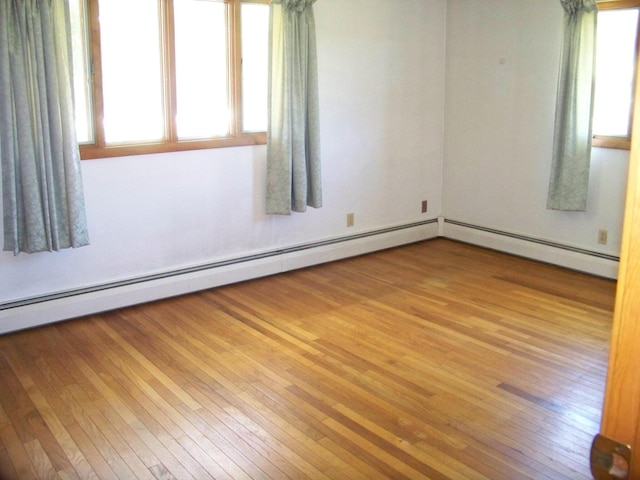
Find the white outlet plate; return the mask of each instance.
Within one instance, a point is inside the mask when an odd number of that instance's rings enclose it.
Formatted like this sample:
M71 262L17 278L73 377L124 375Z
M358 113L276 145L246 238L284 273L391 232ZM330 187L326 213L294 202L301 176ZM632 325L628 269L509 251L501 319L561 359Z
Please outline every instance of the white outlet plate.
M604 229L600 229L598 232L598 244L602 245L606 245L608 240L608 231Z
M347 227L353 227L355 223L354 213L348 213L347 216Z

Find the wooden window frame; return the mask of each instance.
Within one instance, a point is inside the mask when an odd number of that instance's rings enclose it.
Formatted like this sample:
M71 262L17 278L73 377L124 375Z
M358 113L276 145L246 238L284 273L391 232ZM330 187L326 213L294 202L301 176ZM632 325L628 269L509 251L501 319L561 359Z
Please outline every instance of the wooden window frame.
M633 127L633 121L634 101L636 96L635 81L630 105L629 135L625 137L620 137L597 135L593 135L592 140L592 146L594 147L630 150L631 146L631 134ZM640 8L640 0L608 0L596 2L598 11L603 10L628 9L633 8ZM637 35L635 53L635 74L637 76L640 47L640 14L638 18Z
M228 58L227 63L230 109L232 117L228 136L207 139L187 140L179 140L175 121L176 101L175 49L174 45L173 0L161 0L162 52L164 79L165 140L144 143L106 144L102 119L104 118L104 106L102 94L102 75L100 41L99 8L98 0L87 0L88 44L91 66L91 76L92 112L90 112L93 123L94 141L90 144L80 144L80 155L83 160L124 156L228 147L259 145L266 144L266 132L242 132L241 20L241 4L248 3L268 4L269 0L223 0L227 7Z

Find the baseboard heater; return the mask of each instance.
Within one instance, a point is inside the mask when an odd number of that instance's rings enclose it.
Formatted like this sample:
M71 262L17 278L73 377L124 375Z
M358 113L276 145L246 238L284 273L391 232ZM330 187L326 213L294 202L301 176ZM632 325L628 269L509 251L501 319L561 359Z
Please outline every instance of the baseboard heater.
M476 230L482 231L493 234L517 239L544 246L551 247L563 250L617 262L620 260L619 256L616 256L593 251L537 238L503 231L457 221L448 219L444 219L444 223L455 225Z
M595 275L613 279L617 278L620 258L618 256L524 235L458 221L451 219L442 219L442 228L441 235L450 239L461 241L507 253L516 255Z
M431 225L439 223L437 218L424 221L389 227L371 231L288 247L273 250L199 265L191 267L182 268L160 273L70 290L57 292L8 302L0 303L0 311L1 311L69 298L118 288L134 286L140 284L214 270L227 267L306 251L378 236ZM365 251L361 253L369 253Z
M395 226L262 252L128 279L50 293L0 303L0 334L152 301L285 272L430 239L439 236L600 276L615 279L618 273L619 257L568 245L440 217L435 219Z

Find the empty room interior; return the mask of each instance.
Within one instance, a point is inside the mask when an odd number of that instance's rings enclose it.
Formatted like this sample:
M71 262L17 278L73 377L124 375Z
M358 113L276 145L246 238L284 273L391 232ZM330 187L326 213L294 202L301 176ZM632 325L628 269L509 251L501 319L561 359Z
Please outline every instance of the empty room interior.
M266 214L267 144L82 159L81 166L90 244L43 254L0 252L0 479L176 478L445 479L588 479L590 444L600 425L621 248L629 149L592 147L586 211L547 210L564 13L559 0L319 0L313 4L316 28L323 207L284 215Z

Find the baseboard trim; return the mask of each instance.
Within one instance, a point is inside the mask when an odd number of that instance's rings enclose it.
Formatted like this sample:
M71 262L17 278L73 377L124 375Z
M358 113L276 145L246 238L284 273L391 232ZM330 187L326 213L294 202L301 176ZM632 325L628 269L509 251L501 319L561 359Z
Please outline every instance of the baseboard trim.
M0 303L0 334L21 330L92 314L262 277L439 237L460 241L612 279L617 278L619 257L536 238L440 217L420 222L395 226L356 234L228 259L126 280Z
M437 237L439 233L439 219L431 219L425 221L401 225L269 251L126 280L17 300L0 304L0 334L40 326L46 324L161 299L242 281L253 279L412 243Z
M444 237L548 263L611 279L617 279L619 263L619 257L542 239L444 218L446 219L441 219L441 233Z

